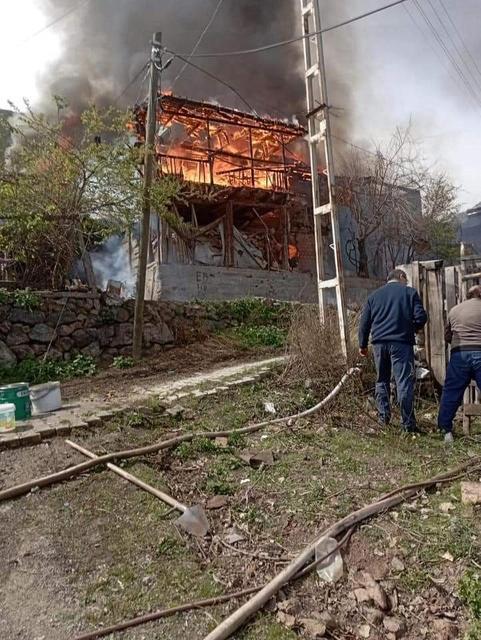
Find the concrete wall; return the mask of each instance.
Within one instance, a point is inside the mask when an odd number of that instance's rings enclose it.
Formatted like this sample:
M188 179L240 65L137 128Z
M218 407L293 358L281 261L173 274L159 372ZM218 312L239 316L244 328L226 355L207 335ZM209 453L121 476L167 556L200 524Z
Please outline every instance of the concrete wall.
M261 270L215 267L204 267L193 265L167 264L169 265L150 265L146 289L146 299L158 299L176 301L209 300L229 300L247 297L258 297L275 300L306 302L315 302L317 298L315 279L312 274L295 272L270 272Z

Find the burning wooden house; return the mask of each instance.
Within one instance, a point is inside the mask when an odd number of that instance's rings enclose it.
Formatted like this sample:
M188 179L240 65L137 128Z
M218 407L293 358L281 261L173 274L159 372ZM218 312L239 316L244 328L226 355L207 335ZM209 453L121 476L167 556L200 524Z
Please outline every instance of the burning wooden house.
M306 132L301 126L245 113L210 103L198 102L169 95L161 95L157 116L158 128L156 143L157 170L160 174L177 176L186 185L168 220L154 216L151 225L150 262L146 295L150 298L191 299L234 298L251 295L300 300L315 300L316 290L312 275L315 271L315 252L310 198L311 186L304 139ZM146 110L145 104L135 107L135 133L140 143L144 142Z

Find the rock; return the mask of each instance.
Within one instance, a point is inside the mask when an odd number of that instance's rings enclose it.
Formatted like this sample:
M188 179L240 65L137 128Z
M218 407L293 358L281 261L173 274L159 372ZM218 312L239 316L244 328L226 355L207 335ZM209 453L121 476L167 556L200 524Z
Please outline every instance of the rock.
M174 406L167 409L166 408L165 414L175 418L181 418L186 411L186 408L181 405L174 405Z
M112 339L115 333L115 327L112 325L105 325L97 329L97 334L100 345L103 347L109 346Z
M74 342L71 338L67 337L62 337L64 338L61 338L56 341L56 345L61 351L66 352L70 351L72 348L74 344Z
M55 330L51 327L45 324L40 323L33 326L30 332L30 339L36 342L48 344L55 338Z
M391 562L391 565L394 571L401 572L405 570L405 566L403 562L400 558L396 557L394 557Z
M85 347L81 350L82 354L89 356L95 359L99 359L101 352L100 346L98 342L92 342L92 343Z
M360 604L371 601L371 599L366 589L364 588L359 588L354 590L354 592L353 592L357 602Z
M125 323L128 322L130 317L129 312L127 309L120 307L116 310L116 318L117 322L121 323Z
M217 447L222 448L228 448L229 445L227 437L216 437L214 441Z
M174 342L174 337L171 331L168 326L164 323L160 323L159 325L146 325L144 328L144 339L147 344L153 343L154 344L165 344Z
M453 640L458 637L458 630L457 625L447 620L443 619L435 619L433 623L433 627L435 634L436 640Z
M16 356L3 341L0 341L0 365L5 366L14 366L17 362L17 358Z
M211 510L219 509L225 507L228 503L228 496L222 495L216 495L208 500L206 504L206 509Z
M452 554L450 552L446 552L440 557L443 559L449 562L454 562L454 558Z
M45 314L39 311L29 311L25 309L19 308L13 308L9 314L8 319L13 323L20 323L34 326L32 325L45 322Z
M62 337L66 337L71 335L76 329L80 328L80 325L77 325L77 323L72 323L74 324L63 325L63 324L59 326L58 331L58 335Z
M461 482L461 497L463 504L481 504L481 483L477 482Z
M358 573L356 576L356 581L362 586L367 588L375 585L376 583L374 579L371 574L363 571L363 572Z
M34 352L35 356L43 355L46 351L47 349L47 345L45 344L37 344L33 343L35 344L30 345L32 349Z
M327 611L323 611L321 612L312 614L314 618L321 620L329 631L333 631L335 629L339 626L337 621L334 616Z
M304 629L308 637L313 639L325 637L326 632L327 630L325 624L318 620L310 618L301 618L300 623Z
M358 637L366 639L370 637L371 629L371 628L369 624L364 624L359 627L358 632Z
M439 510L443 513L447 514L451 511L455 510L457 508L450 502L444 502L439 505Z
M8 334L11 328L11 323L5 321L0 323L0 333L5 335Z
M6 344L10 346L14 346L27 343L29 342L29 338L24 328L20 325L13 325L9 333L6 338Z
M71 336L77 348L83 348L89 345L91 341L91 336L83 329L78 329L72 333Z
M51 348L48 353L47 359L50 360L54 361L58 361L63 359L63 353L55 348Z
M272 450L262 450L253 452L246 450L241 452L239 456L241 459L254 468L257 468L264 464L264 465L271 466L274 464L274 459Z
M382 621L384 617L384 614L380 611L377 609L371 608L366 611L365 612L365 616L367 620L371 625L375 626L379 625Z
M232 545L242 541L245 540L245 536L234 530L230 530L225 537L225 542Z
M117 326L115 330L115 337L111 341L111 346L114 347L123 346L127 346L132 344L133 334L133 325L129 323L122 323Z
M367 591L370 599L383 611L388 609L388 600L386 594L384 590L380 585L376 583L376 584L368 588Z
M383 621L383 625L387 632L388 632L397 640L403 636L406 633L407 629L406 623L403 619L394 617L385 617Z
M276 618L277 618L278 622L288 628L292 628L294 627L296 623L296 619L293 615L286 613L283 611L278 611Z
M11 350L15 355L18 359L20 361L34 357L34 352L32 348L27 344L22 345L14 346ZM1 361L1 355L0 357L0 363Z
M53 326L61 325L65 325L69 324L74 323L78 320L78 314L68 310L62 309L56 312L49 313L46 321Z

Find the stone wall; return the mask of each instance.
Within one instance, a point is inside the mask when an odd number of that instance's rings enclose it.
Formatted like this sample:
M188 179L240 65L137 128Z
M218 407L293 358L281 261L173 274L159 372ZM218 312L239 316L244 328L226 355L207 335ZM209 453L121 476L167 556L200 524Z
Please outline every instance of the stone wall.
M48 352L48 358L68 360L80 353L107 360L119 355L131 355L133 327L134 300L127 300L120 303L112 299L81 293L61 294L47 293L40 296L40 305L32 311L10 304L0 305L0 365L13 364L24 359L42 357ZM146 353L152 354L171 345L190 342L215 330L233 324L229 317L223 317L196 304L147 301L145 307L144 346Z

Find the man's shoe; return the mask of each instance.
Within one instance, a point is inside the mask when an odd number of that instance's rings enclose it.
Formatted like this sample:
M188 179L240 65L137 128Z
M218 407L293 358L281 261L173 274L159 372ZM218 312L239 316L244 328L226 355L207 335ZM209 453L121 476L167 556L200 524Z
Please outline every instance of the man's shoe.
M444 443L447 445L452 445L454 441L454 438L452 432L446 432L444 435Z
M425 433L416 426L411 426L413 427L403 427L404 431L409 434L421 434Z

